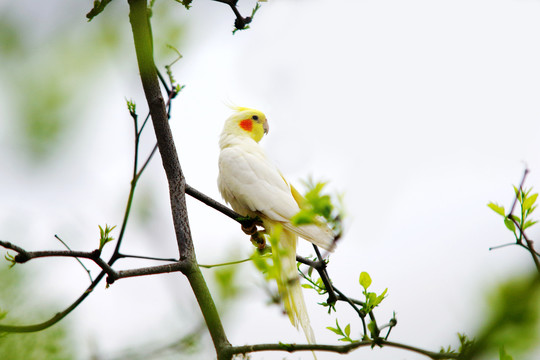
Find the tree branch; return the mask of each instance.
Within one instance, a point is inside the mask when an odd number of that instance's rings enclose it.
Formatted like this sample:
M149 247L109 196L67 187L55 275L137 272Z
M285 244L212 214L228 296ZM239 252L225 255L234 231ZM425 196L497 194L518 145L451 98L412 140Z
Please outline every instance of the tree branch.
M232 347L229 351L233 354L242 354L265 351L284 351L288 352L307 351L322 351L346 354L361 347L374 346L378 346L382 347L386 346L398 348L418 353L435 360L448 359L457 359L459 354L440 352L434 352L407 345L388 341L380 339L376 342L369 340L361 341L343 345L308 344L286 344L282 343L276 344L258 344Z
M241 224L243 223L240 219L245 218L228 207L222 204L208 196L204 194L187 184L186 185L186 193L196 199L202 202L212 208L218 211Z
M130 19L134 40L136 53L142 84L151 116L163 164L168 181L172 214L181 259L191 259L194 255L193 243L192 243L185 201L185 180L180 165L169 124L164 100L162 96L153 56L152 40L146 0L130 0Z
M214 302L197 263L191 235L185 199L186 183L177 154L168 119L165 103L162 96L153 56L152 38L147 4L147 0L128 0L130 11L130 20L141 81L149 108L164 168L168 181L172 214L181 262L185 264L183 272L187 277L199 305L214 344L219 359L228 359L221 354L223 349L230 347Z
M59 250L37 251L27 251L15 245L8 242L0 241L0 246L19 252L14 258L14 261L21 264L36 258L51 257L60 257L83 258L89 259L91 260L110 276L115 276L116 274L115 270L104 261L100 256L101 253L98 249L91 252L76 251L70 250Z
M8 242L0 241L0 246L16 251L18 253L14 258L15 263L24 263L33 259L47 257L58 257L85 258L91 260L99 266L107 276L107 283L111 284L119 279L131 277L151 275L174 272L187 272L189 268L189 263L185 261L175 261L168 264L156 266L131 269L127 270L116 271L99 256L101 252L97 250L90 252L63 250L58 251L54 250L44 251L27 251L18 246Z
M112 284L116 280L125 278L141 276L153 275L174 272L180 272L184 273L188 271L190 264L186 261L180 261L171 263L168 264L155 266L118 271L113 274L108 276L107 281L108 284Z
M518 189L521 191L523 191L523 186L525 182L527 176L529 172L529 168L525 168L520 184ZM518 195L516 195L511 208L509 212L509 215L512 214L518 201Z

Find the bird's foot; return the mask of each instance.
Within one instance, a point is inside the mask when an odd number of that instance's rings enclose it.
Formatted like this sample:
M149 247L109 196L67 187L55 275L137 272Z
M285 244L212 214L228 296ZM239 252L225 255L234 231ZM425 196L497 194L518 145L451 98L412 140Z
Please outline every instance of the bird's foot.
M264 231L257 231L253 234L251 234L251 241L253 245L257 247L259 251L263 251L266 247L266 241L264 235Z
M245 234L250 235L252 236L258 232L256 224L253 223L248 225L247 226L243 224L241 226L242 230Z
M258 231L257 226L263 226L263 224L261 220L257 217L258 218L248 218L242 219L241 225L242 231L248 235L253 235L257 233Z

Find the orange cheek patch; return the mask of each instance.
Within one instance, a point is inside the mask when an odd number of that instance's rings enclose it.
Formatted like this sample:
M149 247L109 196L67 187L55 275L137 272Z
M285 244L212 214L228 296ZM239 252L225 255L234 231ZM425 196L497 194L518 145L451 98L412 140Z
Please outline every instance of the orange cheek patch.
M240 127L244 130L250 132L252 131L253 127L253 123L251 119L245 119L240 122Z

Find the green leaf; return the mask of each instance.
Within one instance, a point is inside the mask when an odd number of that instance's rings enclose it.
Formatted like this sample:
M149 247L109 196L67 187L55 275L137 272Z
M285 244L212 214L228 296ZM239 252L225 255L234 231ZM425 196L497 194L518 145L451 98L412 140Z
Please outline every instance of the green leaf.
M535 220L528 220L528 222L527 220L523 226L523 230L524 230L533 225L539 222Z
M116 225L111 227L110 228L107 224L104 230L99 224L98 226L100 230L100 241L99 250L101 251L105 245L109 242L114 240L114 238L110 236L110 234L116 227Z
M508 229L514 233L515 233L516 230L515 225L512 220L510 220L507 216L504 220L505 225Z
M533 206L536 201L538 196L538 194L536 193L532 195L527 197L524 201L522 205L522 207L525 211L531 208L532 204Z
M494 211L500 215L504 217L505 217L505 211L504 207L492 202L490 202L487 206Z
M350 324L349 324L345 327L344 331L346 336L349 337L350 337Z
M386 288L383 292L383 293L378 296L374 299L372 304L374 307L379 305L385 297L388 289Z
M342 334L341 330L340 330L336 328L331 327L327 327L325 328L333 332L338 335L342 335Z
M366 272L361 272L359 279L359 282L362 287L367 290L367 288L371 285L372 281L370 275Z
M128 110L131 115L132 116L136 116L136 103L131 100L132 99L128 100L126 99L127 106Z
M15 256L7 252L5 256L5 259L9 262L11 263L9 267L10 269L16 265Z

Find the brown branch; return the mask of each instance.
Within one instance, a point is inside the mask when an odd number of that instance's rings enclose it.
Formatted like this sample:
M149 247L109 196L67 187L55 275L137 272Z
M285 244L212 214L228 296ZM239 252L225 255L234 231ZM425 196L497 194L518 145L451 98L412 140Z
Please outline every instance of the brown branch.
M385 346L393 347L418 353L435 360L444 359L457 359L459 355L455 353L434 352L403 344L388 341L380 339L376 341L368 340L355 342L344 345L307 344L286 344L282 343L276 344L258 344L232 347L230 350L232 354L242 354L265 351L284 351L288 352L307 351L323 351L344 354L350 353L352 351L361 347L376 346L384 347Z
M515 197L511 208L506 218L510 219L518 229L520 235L517 239L515 245L519 245L525 248L531 255L536 268L540 274L540 257L539 253L535 250L534 246L534 242L527 237L525 233L520 224L520 221L516 220L515 216L512 216L517 203L519 200L520 194L523 194L523 187L527 176L529 172L528 167L524 171L518 190ZM525 240L526 245L522 243L522 239L526 239ZM523 209L522 211L522 217L521 221L524 221L523 216Z
M534 248L534 242L526 237L524 233L523 235L527 244L527 248L533 258L534 263L539 274L540 274L540 261L539 259L540 257Z
M141 276L153 275L174 272L180 272L184 273L188 271L190 264L185 261L179 261L168 264L149 267L139 268L126 270L122 270L114 273L113 275L109 275L107 279L107 283L110 284L119 279Z
M168 116L165 103L162 96L153 55L153 42L150 24L148 5L146 0L128 0L130 12L129 16L141 81L150 112L163 166L168 181L172 216L181 262L185 264L184 272L191 286L200 308L215 347L218 359L231 359L223 354L223 350L231 346L227 338L216 307L197 262L190 230L185 198L186 182L181 168L172 134L168 121Z
M66 250L32 251L27 251L20 247L8 242L0 241L0 246L16 251L18 254L14 257L14 261L21 264L34 259L48 257L60 257L85 258L93 261L97 265L108 275L106 283L111 284L120 279L131 277L151 275L174 272L188 272L188 262L176 261L169 264L155 266L131 269L127 270L116 271L100 257L101 252L97 250L89 252Z
M232 219L242 224L241 218L245 218L231 209L199 191L187 184L186 185L186 193L196 199L202 202L212 208L218 211Z
M529 172L529 168L525 168L520 184L518 190L521 191L522 191L525 180ZM513 212L517 203L518 199L519 191L518 193L514 199L513 203L508 216L510 216Z
M14 258L14 262L21 264L36 258L51 257L60 257L83 258L91 260L99 266L104 272L110 276L115 276L116 274L115 270L104 261L100 256L101 253L98 249L91 252L76 251L70 250L59 250L37 251L27 251L24 249L9 242L0 241L0 246L16 251L18 253Z
M147 2L143 0L130 0L130 17L142 84L151 115L153 125L169 187L170 202L177 241L181 260L194 258L194 252L185 203L185 179L179 161L171 130L169 125L165 102L162 95L154 62L151 33L148 15Z

